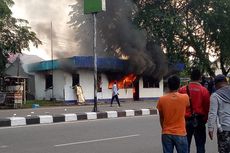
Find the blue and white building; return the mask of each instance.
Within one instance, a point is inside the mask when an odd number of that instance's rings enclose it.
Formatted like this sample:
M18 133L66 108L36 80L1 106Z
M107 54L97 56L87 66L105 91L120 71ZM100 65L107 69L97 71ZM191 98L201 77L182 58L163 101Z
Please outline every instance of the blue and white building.
M30 72L34 73L35 79L35 99L41 100L43 99L48 100L53 98L64 101L68 103L76 103L76 96L73 87L74 85L78 84L82 87L84 96L87 102L93 101L94 97L94 71L93 56L75 56L69 58L63 59L44 61L31 64L28 67ZM111 57L97 57L98 80L98 84L97 95L98 101L109 101L111 97L112 93L110 86L111 82L115 80L119 81L123 79L128 75L133 73L128 71L128 64L127 60L123 60ZM125 100L132 99L136 100L149 99L153 99L157 98L163 94L163 80L159 81L154 80L154 78L147 76L136 76L135 81L128 85L123 81L124 83L123 87L119 89L119 98Z

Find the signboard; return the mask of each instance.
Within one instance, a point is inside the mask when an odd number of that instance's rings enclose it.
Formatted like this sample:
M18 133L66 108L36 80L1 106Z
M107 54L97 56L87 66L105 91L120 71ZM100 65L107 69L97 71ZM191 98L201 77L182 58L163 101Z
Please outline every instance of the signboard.
M106 5L105 0L84 0L84 13L87 14L91 13L95 13L99 12L107 10L106 9Z

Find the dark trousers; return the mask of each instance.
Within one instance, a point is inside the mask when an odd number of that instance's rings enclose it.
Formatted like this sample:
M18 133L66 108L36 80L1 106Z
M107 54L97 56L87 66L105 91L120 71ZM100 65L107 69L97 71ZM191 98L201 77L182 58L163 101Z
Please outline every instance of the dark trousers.
M197 153L205 153L205 149L206 137L206 130L205 123L203 123L199 122L198 126L196 127L193 126L192 122L191 122L187 120L186 123L187 138L188 142L188 153L190 153L190 147L193 135L195 139L196 149L197 149Z
M111 102L111 106L112 106L114 98L116 98L116 100L118 104L119 107L120 105L120 104L119 100L118 95L113 95L115 96L112 96Z
M229 153L230 151L230 131L224 131L222 132L218 132L217 135L218 145L218 149L219 153Z

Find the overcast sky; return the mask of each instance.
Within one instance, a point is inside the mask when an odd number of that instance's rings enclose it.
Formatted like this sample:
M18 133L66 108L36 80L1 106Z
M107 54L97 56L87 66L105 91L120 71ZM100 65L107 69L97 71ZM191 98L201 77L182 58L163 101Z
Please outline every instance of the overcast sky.
M29 21L29 26L31 26L33 31L37 33L38 38L44 43L37 49L35 47L31 47L29 54L34 54L39 56L45 59L51 59L51 43L50 39L51 33L51 23L52 21L53 33L53 50L55 55L64 56L62 57L74 56L68 54L68 52L72 53L76 51L77 55L77 45L74 39L74 31L70 27L70 26L67 22L70 20L69 13L71 10L70 5L71 5L77 2L74 0L14 0L15 4L12 8L13 14L16 18L20 18L25 19Z

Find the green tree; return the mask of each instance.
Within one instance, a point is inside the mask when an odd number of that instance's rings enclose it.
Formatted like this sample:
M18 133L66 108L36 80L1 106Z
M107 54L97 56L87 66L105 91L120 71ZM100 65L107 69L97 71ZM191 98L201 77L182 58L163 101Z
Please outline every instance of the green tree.
M229 46L230 38L230 2L227 0L212 0L210 13L205 16L205 19L209 29L211 41L214 42L215 46L216 46L215 51L215 55L219 58L216 60L219 64L223 74L226 75L230 72L230 44Z
M10 8L14 3L12 0L1 0L0 3L0 75L4 74L5 67L7 62L8 62L8 58L10 53L16 54L17 53L21 53L23 49L28 49L29 51L29 44L32 42L34 46L38 46L41 42L36 36L36 35L32 30L31 32L31 28L26 25L28 25L28 21L21 19L17 19L13 17Z
M229 3L227 0L223 0L219 1L215 0L181 0L177 1L171 0L148 0L144 1L138 0L134 0L139 10L137 12L134 21L141 29L146 29L148 36L148 38L164 47L170 61L172 62L181 61L191 66L198 66L202 71L207 73L212 76L214 75L214 68L210 59L210 55L219 57L221 65L221 69L225 75L223 68L229 67L227 62L229 58L229 47L227 43L229 40ZM218 17L221 22L216 23L216 17Z

